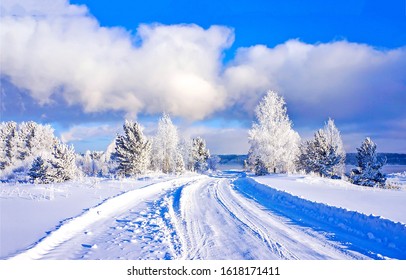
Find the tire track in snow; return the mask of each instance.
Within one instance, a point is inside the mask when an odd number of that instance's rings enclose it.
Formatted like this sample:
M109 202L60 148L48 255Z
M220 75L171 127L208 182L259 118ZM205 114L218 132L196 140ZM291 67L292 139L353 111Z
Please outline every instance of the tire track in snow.
M235 191L231 186L234 179L222 178L209 178L186 186L181 190L178 198L174 199L173 204L181 207L173 207L174 211L171 216L181 243L183 259L342 259L363 258L365 257L347 252L337 244L330 241L324 236L308 228L303 228L293 224L288 220L265 209L260 205Z
M58 253L58 249L65 247L71 250L70 246L64 246L71 240L86 233L88 228L95 224L100 225L111 223L111 220L116 221L115 217L147 199L158 195L164 191L176 188L182 185L198 180L202 176L197 176L190 178L185 178L175 179L159 183L155 183L142 188L130 191L112 198L95 207L88 210L79 216L68 220L55 230L51 232L45 237L39 241L31 248L9 259L12 260L37 259L48 258L66 259L65 253L71 254L74 252L64 251ZM81 244L83 248L88 249L94 248L98 246L86 244Z
M215 197L218 201L230 215L241 223L247 230L251 231L253 235L255 235L264 242L270 251L276 252L281 259L298 259L298 257L294 254L285 248L277 241L272 239L272 237L267 234L267 229L262 227L261 222L262 221L258 221L258 218L249 214L248 209L244 209L236 195L229 193L228 196L233 195L233 200L227 199L225 192L229 191L223 187L225 186L220 186L213 190ZM254 223L257 222L257 225Z
M191 259L341 259L362 258L364 257L350 253L311 228L301 227L280 215L274 213L241 193L232 185L239 175L225 175L217 177L199 176L181 178L150 185L141 189L133 190L108 200L77 217L67 221L30 249L18 255L13 259Z

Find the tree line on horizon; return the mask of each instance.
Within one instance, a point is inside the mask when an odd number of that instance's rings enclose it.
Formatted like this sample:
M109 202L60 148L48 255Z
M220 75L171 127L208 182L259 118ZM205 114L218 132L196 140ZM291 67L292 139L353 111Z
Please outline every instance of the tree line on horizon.
M164 114L158 123L157 133L152 137L145 136L139 123L126 120L123 125L123 134L118 134L105 152L95 151L87 151L83 154L76 154L73 145L66 145L54 135L54 131L50 125L43 125L31 121L18 124L14 121L0 123L0 179L4 181L29 181L35 183L57 183L77 178L83 176L111 176L126 177L142 175L153 171L176 174L180 174L186 171L198 172L202 173L208 170L215 170L220 159L217 155L211 155L203 138L199 137L191 139L179 137L178 129L172 122L168 114Z
M114 141L105 152L87 151L83 154L76 154L73 147L63 143L54 135L54 131L50 125L43 125L31 121L18 124L12 121L0 123L0 176L2 180L28 180L34 183L47 183L68 181L82 175L93 176L102 176L111 175L123 177L142 175L150 171L157 171L169 174L180 174L185 171L202 172L215 169L220 160L219 156L211 156L203 138L185 139L180 137L178 129L172 122L168 114L163 114L159 121L156 134L152 137L144 135L142 127L138 122L126 120L123 125L123 134L117 135ZM285 173L300 172L315 174L326 178L341 179L344 175L345 159L346 155L340 133L333 120L329 118L324 127L316 131L312 139L301 141L299 134L295 131L287 113L286 104L282 96L273 91L268 91L255 109L256 120L249 131L249 145L248 158L244 165L246 169L258 175L273 173ZM357 167L350 172L349 179L354 184L366 186L385 186L386 176L381 170L385 162L377 158L376 145L368 136L357 150Z

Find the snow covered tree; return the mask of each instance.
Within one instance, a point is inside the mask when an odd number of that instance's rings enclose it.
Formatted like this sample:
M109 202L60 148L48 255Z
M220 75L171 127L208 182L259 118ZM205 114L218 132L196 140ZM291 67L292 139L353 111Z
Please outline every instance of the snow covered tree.
M50 125L43 125L30 121L28 122L24 122L19 125L19 136L21 144L20 155L21 158L24 159L40 154L44 152L51 152L54 146L58 141L54 135L54 131Z
M14 169L27 165L31 165L32 161L39 155L46 154L51 154L53 147L57 142L57 138L53 135L53 129L48 125L42 125L31 121L18 124L14 122L8 122L0 124L0 169L5 169L7 166Z
M158 126L157 134L154 138L153 143L152 162L155 169L161 171L165 173L169 173L176 172L178 168L180 162L179 157L180 152L179 147L179 139L178 132L176 126L172 122L168 114L164 114L159 121Z
M185 167L182 155L179 153L176 154L175 162L176 166L175 170L176 174L180 174L184 172L185 168Z
M51 171L52 182L62 182L74 179L77 175L78 170L76 165L75 156L75 152L73 146L69 146L61 142L59 142L54 145L52 153L52 157L49 158L48 161L50 165Z
M124 135L118 135L116 139L115 154L116 159L119 163L117 169L119 175L129 176L134 175L138 175L146 172L150 164L151 142L145 137L143 133L140 125L136 122L128 121L126 120L123 126L124 131Z
M303 170L308 173L313 172L317 173L322 176L333 178L337 178L341 176L344 170L345 153L339 131L335 126L333 120L329 119L324 128L316 132L313 139L305 142L301 144L299 153L296 165L298 169Z
M262 174L272 172L290 172L295 170L295 160L298 154L300 137L292 128L292 123L288 117L285 102L283 98L273 91L268 91L255 110L257 122L253 124L252 128L249 132L249 141L250 145L249 156L249 163L252 169L258 171L257 174Z
M191 171L195 170L194 169L194 163L192 153L193 145L193 141L189 138L182 138L179 143L178 148L179 146L179 151L182 156L184 164L185 169Z
M376 145L368 136L363 142L360 148L357 148L357 160L358 168L352 170L350 176L350 180L355 184L363 186L376 187L384 187L386 180L386 176L381 169L385 163L385 162L378 160L376 150Z
M330 177L336 176L334 169L341 161L341 156L335 152L334 146L330 145L326 134L324 130L320 130L316 132L313 140L306 141L304 144L302 144L300 149L301 151L297 165L301 169L308 173L313 172L317 173L321 176Z
M5 122L1 123L0 128L0 169L4 170L7 167L14 165L18 159L19 155L18 150L19 150L18 137L18 130L17 123L9 121L11 122Z
M75 153L73 147L65 144L61 142L57 142L54 146L51 154L45 157L39 156L35 158L28 173L32 182L39 183L55 183L62 182L76 178L78 170L75 161Z
M346 155L340 132L335 125L334 120L329 118L323 129L325 133L326 137L327 143L331 152L330 155L330 162L336 162L331 168L330 177L335 176L342 176L345 170L345 161Z
M206 147L206 145L205 141L201 137L197 137L192 140L192 151L193 165L194 171L200 172L204 172L208 169L208 165L207 161L210 156L210 152L209 151Z
M40 156L36 158L35 158L32 164L32 166L28 174L32 183L43 184L45 184L52 183L54 179L54 174L51 172L49 164Z

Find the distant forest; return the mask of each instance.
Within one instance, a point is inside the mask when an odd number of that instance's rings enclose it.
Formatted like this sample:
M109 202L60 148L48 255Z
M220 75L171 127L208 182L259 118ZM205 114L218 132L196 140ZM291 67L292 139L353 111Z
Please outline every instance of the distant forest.
M378 159L381 160L385 160L386 158L386 164L393 165L406 165L406 154L392 153L378 153ZM229 155L217 155L219 156L221 160L220 160L219 164L224 165L243 165L245 160L247 159L247 155L236 155L233 154ZM356 165L357 163L356 157L356 153L347 153L346 155L346 159L345 164L350 165Z

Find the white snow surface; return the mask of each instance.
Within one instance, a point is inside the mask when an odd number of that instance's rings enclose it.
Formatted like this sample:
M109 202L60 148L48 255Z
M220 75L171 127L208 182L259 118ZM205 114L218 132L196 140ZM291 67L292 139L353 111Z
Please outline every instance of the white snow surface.
M369 215L379 216L396 222L400 222L406 224L406 190L396 190L358 186L342 180L335 180L317 177L296 175L268 175L270 176L254 177L258 183L269 185L278 190L284 191L288 193L310 201L317 202Z
M1 225L0 232L0 258L9 259L218 259L406 259L406 244L405 207L405 189L395 190L379 190L354 186L341 181L295 175L251 177L242 172L224 172L209 176L193 174L182 176L156 176L142 179L112 180L89 179L84 181L59 184L53 186L0 184Z

